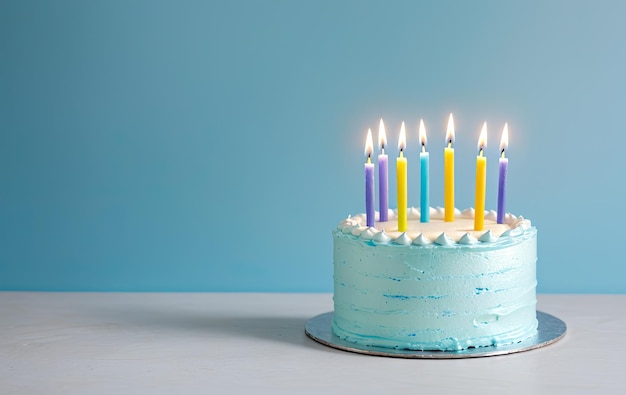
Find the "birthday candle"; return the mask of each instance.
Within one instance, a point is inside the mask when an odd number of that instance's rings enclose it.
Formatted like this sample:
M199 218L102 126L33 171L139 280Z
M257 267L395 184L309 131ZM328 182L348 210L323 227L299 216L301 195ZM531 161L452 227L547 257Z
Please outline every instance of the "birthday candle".
M479 138L478 147L479 152L476 161L476 177L475 200L475 207L474 230L479 231L483 230L484 226L484 218L486 190L486 169L487 161L484 155L484 148L486 147L487 139L487 125L485 121Z
M422 119L420 119L419 130L419 136L421 145L420 160L420 222L429 222L430 207L429 204L429 154L426 150L426 135L424 123Z
M380 221L383 222L388 220L388 157L385 153L386 137L385 129L382 118L381 118L379 126L379 147L381 152L378 157L379 183L379 212Z
M366 211L366 225L373 228L375 220L374 197L374 164L370 162L373 149L373 146L371 129L369 129L366 140L365 151L365 155L367 156L367 160L364 166L365 172L365 189Z
M453 114L450 114L448 122L446 137L446 143L447 145L444 149L444 222L450 222L454 221L454 148L452 147L455 137Z
M402 122L398 146L399 152L399 156L396 161L397 183L397 198L398 220L398 232L406 232L407 228L407 159L404 155L403 152L406 146L406 134L404 121Z
M506 182L508 170L508 159L505 155L505 151L508 147L508 124L505 123L501 138L500 147L501 156L499 160L499 168L498 191L497 214L497 224L504 224L505 211L506 189Z

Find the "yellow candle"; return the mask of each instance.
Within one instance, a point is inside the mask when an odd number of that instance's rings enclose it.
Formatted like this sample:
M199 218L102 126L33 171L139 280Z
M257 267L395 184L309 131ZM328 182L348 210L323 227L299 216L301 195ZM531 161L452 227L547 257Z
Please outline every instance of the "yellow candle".
M397 198L398 220L398 232L406 232L407 228L407 208L408 204L407 200L407 159L403 154L406 144L406 138L405 125L403 121L401 128L398 146L399 150L399 156L396 161L397 183Z
M486 198L486 172L487 160L484 155L484 148L486 147L487 139L487 125L485 121L480 135L478 145L479 152L476 161L476 179L475 202L475 209L474 230L479 231L483 230L484 226L485 196Z
M451 147L455 137L454 132L454 122L452 114L449 115L448 125L446 139L447 145L444 149L444 222L450 222L454 221L454 148Z

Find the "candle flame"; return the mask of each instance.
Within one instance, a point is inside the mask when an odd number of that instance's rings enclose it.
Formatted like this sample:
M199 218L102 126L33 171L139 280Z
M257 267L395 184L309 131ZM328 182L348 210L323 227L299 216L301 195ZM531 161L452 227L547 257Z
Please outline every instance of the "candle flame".
M367 158L369 164L370 160L373 150L373 145L372 134L371 129L368 129L368 130L365 147L365 154Z
M400 156L403 156L403 151L405 150L406 146L406 135L405 124L406 123L402 122L401 127L398 145L398 148L400 152Z
M426 152L425 148L427 140L426 135L425 127L424 124L423 119L420 119L419 130L419 135L421 146L422 152Z
M483 125L482 130L479 137L478 144L479 155L481 156L483 155L483 151L487 144L487 124L486 121Z
M501 155L504 159L505 155L505 151L508 147L508 123L505 123L502 134L501 138L500 147Z
M446 143L448 147L452 147L451 146L455 139L455 132L454 121L452 113L450 113L447 129L446 138Z
M385 149L387 137L386 136L385 126L384 125L382 117L380 120L379 127L379 133L378 137L379 143L379 147L381 150L383 154Z

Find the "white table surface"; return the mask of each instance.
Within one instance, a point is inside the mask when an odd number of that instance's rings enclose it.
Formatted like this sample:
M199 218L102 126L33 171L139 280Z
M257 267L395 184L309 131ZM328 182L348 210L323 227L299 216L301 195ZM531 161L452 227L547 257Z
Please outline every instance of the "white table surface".
M304 325L309 318L332 310L332 294L162 293L56 293L0 292L0 394L142 394L175 393L179 394L264 393L425 393L527 394L544 393L626 393L626 295L539 295L538 309L562 319L568 326L567 334L560 341L540 349L502 356L453 360L412 360L371 356L341 351L316 343L304 334Z

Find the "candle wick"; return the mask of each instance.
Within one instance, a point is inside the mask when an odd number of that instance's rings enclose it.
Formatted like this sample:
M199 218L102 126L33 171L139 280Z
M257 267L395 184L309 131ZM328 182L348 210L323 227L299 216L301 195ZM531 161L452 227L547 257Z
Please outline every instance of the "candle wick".
M448 142L448 148L452 148L452 141L451 138Z
M483 154L483 147L480 147L479 152L479 156L481 156L482 158Z
M385 153L385 147L383 143L381 146L381 154L384 155Z
M369 165L371 162L371 155L372 154L368 153L367 162Z
M422 143L422 152L426 152L425 149L425 143Z
M505 150L504 147L501 151L501 158L505 158Z
M399 155L402 159L403 155L403 148L400 148L400 155Z

